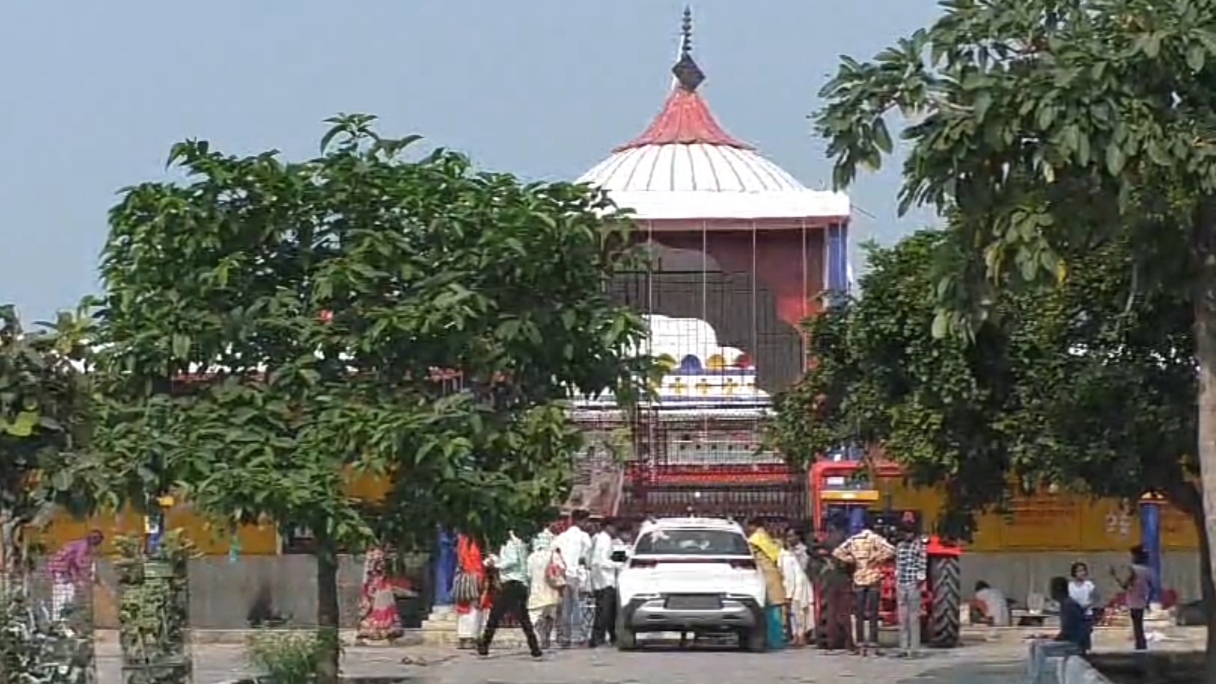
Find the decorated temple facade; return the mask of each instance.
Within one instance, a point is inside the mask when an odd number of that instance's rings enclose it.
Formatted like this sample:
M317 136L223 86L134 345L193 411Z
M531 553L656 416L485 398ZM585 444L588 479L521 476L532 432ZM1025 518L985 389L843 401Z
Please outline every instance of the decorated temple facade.
M789 469L780 455L763 448L762 425L771 408L771 396L795 382L805 370L806 353L800 325L823 308L824 297L849 285L848 248L849 198L841 193L809 189L746 142L725 132L701 92L706 76L693 57L691 12L685 12L671 89L659 113L647 129L591 168L579 181L603 188L618 206L633 210L638 240L652 252L652 264L647 271L621 275L614 286L614 297L648 317L650 351L668 370L655 389L656 399L625 417L609 399L579 404L578 416L592 436L588 457L624 463L614 497L601 497L601 505L626 516L687 514L744 515L801 518L806 515L806 477Z

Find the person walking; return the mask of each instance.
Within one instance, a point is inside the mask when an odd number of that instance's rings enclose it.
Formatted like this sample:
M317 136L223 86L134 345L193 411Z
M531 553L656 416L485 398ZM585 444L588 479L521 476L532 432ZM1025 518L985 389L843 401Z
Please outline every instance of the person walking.
M477 543L470 537L464 534L458 535L457 550L458 567L453 584L453 599L456 605L457 619L456 627L458 648L465 649L472 648L481 634L490 597L488 590L488 579L483 554Z
M562 588L562 599L559 612L558 641L560 647L569 648L576 644L581 643L587 630L583 613L583 594L588 588L588 569L591 544L591 536L584 530L590 516L588 511L580 509L571 514L570 525L554 539L554 546L560 554L565 568L565 584Z
M839 560L853 565L853 595L856 626L856 643L864 651L872 649L878 651L878 613L882 579L884 575L883 566L894 557L895 549L886 539L874 532L867 526L840 545L832 554ZM865 628L869 624L868 636Z
M70 610L80 602L87 600L89 587L95 581L94 562L94 553L104 540L104 534L99 530L93 529L86 538L68 543L48 561L48 569L52 579L52 597L50 613L50 622L59 622L65 619Z
M906 523L901 531L901 537L895 548L897 613L898 611L900 656L910 658L915 656L920 644L920 616L922 604L922 586L926 578L927 568L927 553L924 541L917 533L913 525Z
M594 649L606 641L614 645L616 640L615 630L617 607L617 577L618 565L611 559L616 545L617 527L612 520L605 520L592 540L589 574L590 583L595 603L589 646Z
M529 592L527 608L542 649L550 648L553 630L556 625L561 598L561 590L565 584L565 569L559 552L552 547L554 535L541 532L534 540L532 553L528 557L527 566L529 582Z
M498 584L493 596L490 612L483 634L477 644L478 655L488 655L494 636L504 617L514 615L519 622L532 656L537 659L543 655L528 609L529 593L529 581L527 570L528 548L516 535L514 531L509 531L507 540L496 555L490 558L489 565L498 571Z

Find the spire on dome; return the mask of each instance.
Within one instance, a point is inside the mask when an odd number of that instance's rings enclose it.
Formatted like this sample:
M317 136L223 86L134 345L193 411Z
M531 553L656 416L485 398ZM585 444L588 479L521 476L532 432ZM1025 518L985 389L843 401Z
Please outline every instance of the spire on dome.
M675 78L672 91L662 110L646 131L636 139L613 150L617 152L649 145L678 144L698 144L717 145L747 150L753 147L730 136L718 123L702 97L698 94L697 89L705 80L705 74L692 58L692 16L691 7L686 5L683 12L680 49L678 60L671 70Z
M691 7L686 4L683 15L681 37L681 47L679 61L672 67L672 72L676 79L678 87L693 93L705 79L705 74L692 58L692 16Z

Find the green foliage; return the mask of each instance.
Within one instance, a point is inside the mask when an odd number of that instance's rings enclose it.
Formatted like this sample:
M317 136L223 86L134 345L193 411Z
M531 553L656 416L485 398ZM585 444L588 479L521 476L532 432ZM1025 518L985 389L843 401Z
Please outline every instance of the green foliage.
M35 520L53 502L67 503L77 509L87 506L67 467L87 438L86 424L89 404L88 388L78 367L89 355L83 342L88 320L62 313L56 322L34 330L24 329L12 306L0 306L0 484L0 536L4 545L0 552L10 566L17 561L21 526Z
M943 486L947 497L943 526L946 533L966 537L974 512L1003 505L1015 480L1026 491L1052 484L1098 496L1137 499L1148 487L1162 492L1194 514L1199 499L1193 486L1196 384L1191 349L1188 300L1166 287L1141 287L1141 302L1129 308L1127 297L1132 288L1128 248L1118 245L1068 257L1077 266L1062 287L1044 293L1004 292L989 307L995 315L976 328L973 340L933 335L935 312L939 303L934 261L957 250L955 232L923 230L889 249L869 248L870 269L860 282L864 295L809 322L810 354L817 362L798 385L779 398L773 430L782 450L804 463L838 444L853 442L880 445L887 457L904 465L911 481L918 486Z
M952 215L951 230L963 233L969 261L942 271L942 330L967 331L992 301L992 285L1056 282L1070 271L1066 257L1116 238L1128 240L1140 283L1195 273L1216 223L1212 198L1216 195L1216 112L1213 92L1216 4L1210 0L1163 4L1149 0L997 1L949 0L940 19L865 63L846 58L822 92L828 104L816 117L817 130L828 138L838 186L851 183L859 166L876 167L889 149L888 118L897 113L914 121L900 135L910 143L901 198L903 208L926 203Z
M573 394L613 392L626 403L643 388L651 361L633 354L646 331L641 317L610 302L606 288L614 273L633 264L628 223L597 190L565 183L525 185L509 174L476 172L466 157L443 149L416 160L402 156L412 139L389 140L372 129L372 116L352 115L333 119L319 158L286 162L273 151L249 157L226 156L200 140L176 145L169 160L188 176L187 184L147 183L127 188L113 211L101 269L104 294L97 303L99 418L93 455L79 462L74 475L105 493L106 504L153 509L156 496L173 492L203 512L233 525L263 519L309 529L317 542L320 625L330 631L337 625L336 553L393 528L396 543L431 542L437 523L493 538L562 498L569 486L570 458L582 441L563 404ZM388 478L391 492L385 502L358 501L350 493L350 480L362 475Z
M249 638L246 650L246 658L257 673L275 684L309 684L316 681L317 671L323 654L317 633L308 631L267 631L257 632Z
M37 610L30 605L27 592L15 586L0 586L0 684L87 684L95 680L92 634L81 635L66 629L63 624L51 625L36 618Z
M188 655L189 601L187 568L189 559L196 555L194 547L177 529L164 534L159 549L147 553L143 537L124 537L116 540L119 557L115 564L119 580L119 631L123 662L124 684L180 684L191 680L191 663Z

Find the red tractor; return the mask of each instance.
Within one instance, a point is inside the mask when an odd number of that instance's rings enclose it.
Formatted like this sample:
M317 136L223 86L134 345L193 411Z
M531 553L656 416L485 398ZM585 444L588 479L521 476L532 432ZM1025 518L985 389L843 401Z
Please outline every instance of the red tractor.
M883 509L880 505L881 496L870 478L889 479L901 478L903 472L897 465L886 463L864 463L858 460L831 460L814 463L810 476L811 516L815 533L822 535L826 530L829 519L844 523L851 535L867 526L874 531L888 537L894 544L896 531L904 525L911 524L921 533L922 517L919 511ZM938 536L929 536L927 542L928 569L922 593L923 598L921 634L925 644L945 648L958 646L960 641L960 610L962 595L960 567L961 547L943 542ZM883 579L880 606L880 618L885 625L898 624L893 564ZM817 614L823 615L822 606L817 592Z

